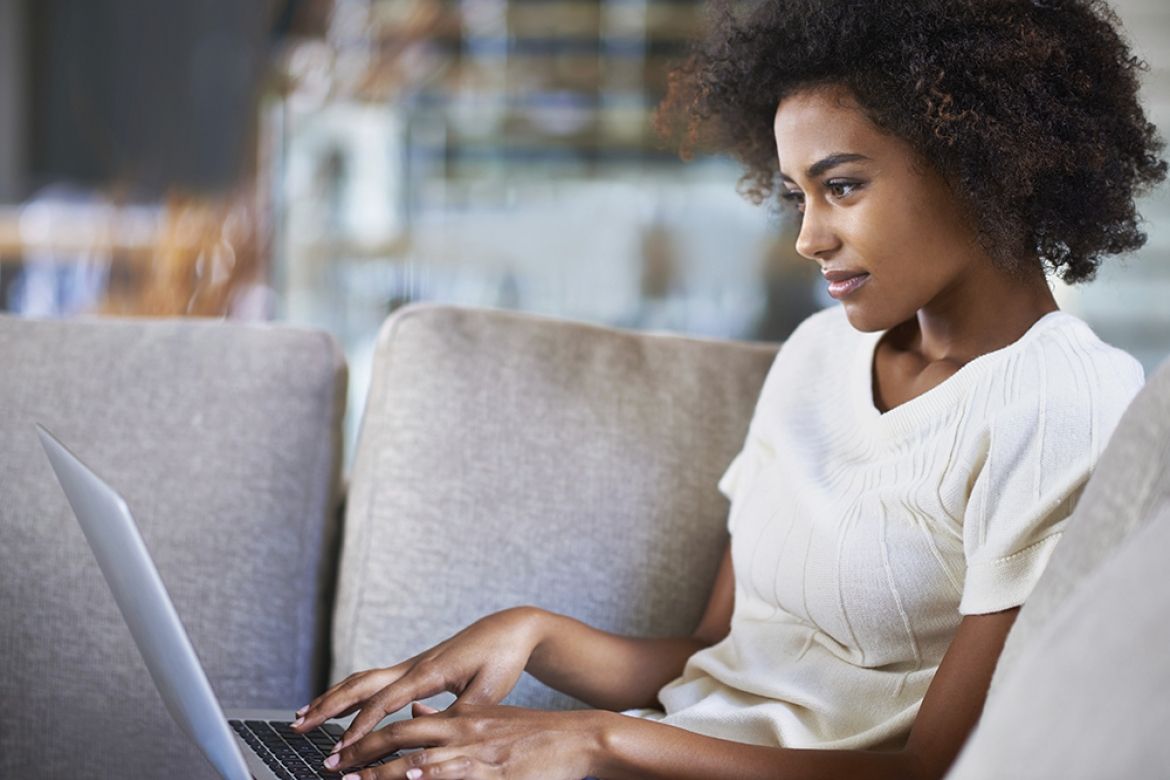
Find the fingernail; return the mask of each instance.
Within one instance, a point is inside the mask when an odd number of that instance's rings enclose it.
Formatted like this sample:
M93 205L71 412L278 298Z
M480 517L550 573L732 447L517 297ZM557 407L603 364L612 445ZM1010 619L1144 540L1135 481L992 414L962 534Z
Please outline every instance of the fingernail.
M347 774L340 779L343 780L360 780L360 776L357 774Z
M304 721L303 717L299 717L291 723L291 727L297 727L301 725Z
M298 716L304 716L309 709L309 705L306 705L296 711L295 714Z
M336 753L341 750L344 746L344 741L339 741L335 743L331 750L331 753Z
M334 769L338 767L339 761L339 756L333 754L326 758L324 762L325 768L330 769Z
M418 780L422 775L422 770L418 768L412 768L407 770L406 774L407 780Z

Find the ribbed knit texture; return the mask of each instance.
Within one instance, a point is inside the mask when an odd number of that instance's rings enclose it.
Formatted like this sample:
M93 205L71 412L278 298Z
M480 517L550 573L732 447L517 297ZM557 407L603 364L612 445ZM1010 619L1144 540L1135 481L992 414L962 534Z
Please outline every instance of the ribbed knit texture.
M881 332L858 333L838 305L812 316L799 327L778 354L765 383L743 448L720 481L719 488L732 501L729 522L737 587L732 629L726 640L692 657L683 675L660 692L668 723L705 734L750 743L804 748L891 749L902 747L928 686L964 614L988 613L1021 605L1042 573L1076 500L1121 414L1143 383L1143 368L1131 356L1100 341L1084 322L1060 310L1043 316L1019 341L971 361L933 389L882 414L873 404L872 365Z

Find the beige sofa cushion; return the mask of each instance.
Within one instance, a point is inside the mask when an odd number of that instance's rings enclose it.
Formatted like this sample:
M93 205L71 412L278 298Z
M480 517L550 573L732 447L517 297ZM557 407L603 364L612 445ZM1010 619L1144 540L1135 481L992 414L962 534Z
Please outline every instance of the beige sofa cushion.
M983 716L948 779L971 780L986 778L1128 778L1165 777L1170 770L1170 608L1166 571L1170 555L1170 361L1150 378L1121 420L1083 494L1045 574L1022 609L997 668Z
M0 589L0 778L216 778L216 773L167 713L37 438L34 421L45 425L125 497L213 685L225 706L291 706L317 690L325 673L326 610L333 578L336 509L345 372L339 346L327 334L284 327L185 321L111 320L37 321L0 317Z
M382 329L351 479L334 627L334 680L358 669L391 664L417 653L488 612L520 604L537 604L615 631L648 634L689 633L697 624L726 541L727 502L717 491L716 482L742 444L758 393L777 347L634 333L505 312L418 305L399 310ZM508 702L534 706L567 707L570 701L525 677Z

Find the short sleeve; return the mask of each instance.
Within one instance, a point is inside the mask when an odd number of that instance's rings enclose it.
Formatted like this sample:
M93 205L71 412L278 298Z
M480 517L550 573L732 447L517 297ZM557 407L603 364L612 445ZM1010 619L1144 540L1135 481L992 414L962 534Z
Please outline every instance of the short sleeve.
M1012 405L990 423L984 461L975 478L963 519L963 542L967 568L959 610L963 615L996 612L1024 604L1042 574L1097 460L1126 406L1140 387L1141 377L1127 387L1076 386L1057 379L1053 372L1039 372L1040 386L1027 398Z
M762 493L759 475L770 459L770 449L761 439L755 431L753 425L753 430L749 430L742 449L734 458L718 483L719 491L731 502L727 520L728 533L734 534L739 521L745 512L751 512L749 505L758 505L760 500L766 500Z
M734 502L743 489L759 470L763 457L763 452L766 448L761 441L759 436L753 431L749 430L742 449L733 459L718 482L718 489L729 501Z
M742 450L733 459L718 482L718 490L730 501L734 500L736 489L739 483L741 473L744 467L743 462L745 458L744 452Z
M733 504L755 476L764 460L772 453L772 448L766 441L765 429L769 427L768 412L784 402L777 396L782 384L782 377L785 365L786 350L783 345L778 351L769 369L756 402L744 443L739 453L734 457L717 484L719 491Z

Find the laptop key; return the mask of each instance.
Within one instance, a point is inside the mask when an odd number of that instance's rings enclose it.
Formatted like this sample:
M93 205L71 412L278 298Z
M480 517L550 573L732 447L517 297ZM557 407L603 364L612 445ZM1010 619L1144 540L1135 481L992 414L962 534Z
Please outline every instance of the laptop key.
M278 763L274 763L268 764L269 770L281 780L292 780L296 777L284 767Z
M317 750L319 756L327 756L332 753L333 745L332 743L313 742L312 743Z

